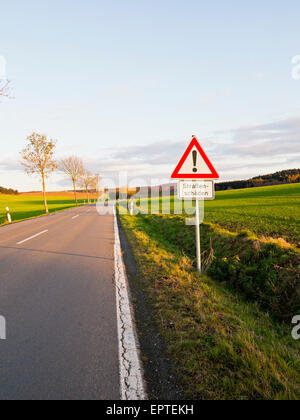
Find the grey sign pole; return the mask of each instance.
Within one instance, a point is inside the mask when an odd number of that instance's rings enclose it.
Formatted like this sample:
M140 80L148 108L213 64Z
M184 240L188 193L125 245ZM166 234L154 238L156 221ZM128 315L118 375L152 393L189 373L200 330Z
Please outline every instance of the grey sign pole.
M197 260L197 269L200 274L202 272L201 253L200 231L200 223L199 204L199 200L196 200L196 208L195 213L196 217L195 218L196 236L196 240Z

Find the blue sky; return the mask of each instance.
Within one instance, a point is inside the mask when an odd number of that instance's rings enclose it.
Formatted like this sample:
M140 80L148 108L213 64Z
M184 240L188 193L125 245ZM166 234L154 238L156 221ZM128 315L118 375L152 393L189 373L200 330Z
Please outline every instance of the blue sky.
M223 179L238 179L290 168L299 167L300 149L300 112L299 108L300 82L291 78L293 56L300 54L299 27L300 5L298 1L254 1L250 2L226 1L166 0L138 1L64 0L40 1L34 0L20 1L12 0L1 5L0 55L5 57L7 64L7 76L12 80L15 99L0 101L0 136L1 140L0 171L0 185L26 190L40 189L39 180L24 175L18 163L18 155L31 131L38 131L58 140L57 156L61 157L71 154L82 156L90 169L113 179L120 170L129 170L129 176L147 179L152 176L168 178L192 135L197 135ZM48 181L49 190L64 189L70 186L61 174L57 174Z

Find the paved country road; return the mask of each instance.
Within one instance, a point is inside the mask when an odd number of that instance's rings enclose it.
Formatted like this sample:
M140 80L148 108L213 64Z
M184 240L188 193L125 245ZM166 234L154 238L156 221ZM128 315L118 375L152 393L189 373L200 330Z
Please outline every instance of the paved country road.
M99 216L95 206L88 206L0 228L0 314L7 319L7 341L0 341L0 400L15 399L28 399L40 400L64 399L95 400L120 399L120 384L118 327L114 278L114 215Z

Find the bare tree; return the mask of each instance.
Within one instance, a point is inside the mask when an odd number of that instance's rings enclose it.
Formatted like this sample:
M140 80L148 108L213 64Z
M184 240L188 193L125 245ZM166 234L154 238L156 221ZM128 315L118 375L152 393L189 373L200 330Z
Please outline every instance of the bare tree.
M74 194L76 206L78 205L76 186L79 181L83 175L84 171L84 167L83 164L82 159L79 158L75 156L71 156L69 157L61 160L60 164L60 168L62 172L63 172L71 179L73 184Z
M83 188L85 189L87 196L87 200L90 205L90 200L89 196L90 190L95 190L97 186L98 178L98 176L96 175L91 174L89 171L85 170L84 171L79 181L79 185Z
M58 167L57 163L54 158L54 151L56 146L56 142L51 139L49 141L45 135L41 135L37 133L33 133L32 135L27 138L28 144L25 149L22 150L21 154L22 160L22 164L25 168L26 174L36 174L40 176L42 181L44 204L46 213L49 213L46 195L45 179L47 179L54 170Z

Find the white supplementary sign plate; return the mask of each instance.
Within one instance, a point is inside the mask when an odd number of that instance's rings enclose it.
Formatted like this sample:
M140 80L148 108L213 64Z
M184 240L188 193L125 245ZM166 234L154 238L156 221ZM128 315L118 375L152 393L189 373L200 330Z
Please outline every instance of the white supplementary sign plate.
M179 183L179 199L204 200L215 200L215 191L214 182L209 180L181 180Z

